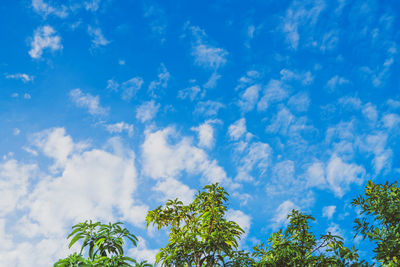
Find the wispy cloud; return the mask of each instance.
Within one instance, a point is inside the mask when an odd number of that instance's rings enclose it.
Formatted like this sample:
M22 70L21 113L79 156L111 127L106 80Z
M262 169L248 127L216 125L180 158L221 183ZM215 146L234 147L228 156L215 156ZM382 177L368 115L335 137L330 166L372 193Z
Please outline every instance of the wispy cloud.
M61 18L66 18L68 15L68 8L64 5L60 5L58 6L50 4L47 2L43 0L32 0L32 7L34 11L41 15L45 17L49 15L54 15Z
M111 42L105 38L103 34L101 29L98 27L96 27L88 26L88 32L89 34L92 38L92 46L95 48L97 48L108 45Z
M156 104L154 100L150 100L152 101L145 102L136 108L136 118L140 120L141 122L145 122L153 119L156 115L160 107L160 104Z
M33 75L29 75L24 73L18 73L14 74L8 74L4 76L8 79L13 79L20 80L24 83L32 82L33 81L35 77Z
M87 109L90 114L93 115L104 115L108 113L108 109L101 106L100 104L100 100L99 96L94 96L89 93L84 93L78 88L70 91L69 94L72 101L79 107Z

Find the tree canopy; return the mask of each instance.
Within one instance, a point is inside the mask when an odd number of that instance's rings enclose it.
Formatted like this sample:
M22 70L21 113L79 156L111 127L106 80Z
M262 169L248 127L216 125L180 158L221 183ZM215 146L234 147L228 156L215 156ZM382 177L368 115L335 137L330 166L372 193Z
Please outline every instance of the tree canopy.
M198 191L193 201L186 205L178 199L168 200L166 204L148 212L146 219L148 228L151 224L159 229L167 228L169 232L168 244L160 249L155 259L155 263L164 266L189 267L218 266L230 267L251 266L371 266L366 262L360 259L356 247L349 248L345 246L343 237L328 232L318 238L311 230L310 223L315 218L296 210L292 210L287 217L289 225L271 234L265 243L261 241L250 253L239 249L239 240L244 231L236 222L227 220L226 215L229 194L217 183L204 186L202 191ZM397 183L376 184L369 181L365 188L364 194L356 197L351 204L359 210L359 216L354 220L356 234L375 242L374 259L383 266L400 266L400 189ZM105 224L98 222L87 221L74 225L67 239L70 239L69 248L77 243L81 244L80 251L56 262L54 267L91 266L118 266L151 267L152 265L145 261L139 262L125 255L126 240L133 246L137 245L137 237L124 228L120 222Z
M161 248L156 258L156 263L160 262L164 266L240 266L245 263L253 263L248 253L237 251L239 238L245 231L235 222L229 221L224 217L227 210L226 205L228 194L223 187L218 184L204 186L203 191L199 191L192 203L185 205L177 199L168 201L164 207L160 206L152 211L149 211L146 219L148 227L151 223L159 229L166 227L170 227L169 242L165 248Z
M321 236L319 241L310 230L309 221L315 219L310 215L305 215L295 209L288 215L289 225L285 230L282 229L272 234L268 240L267 244L261 243L254 248L254 256L261 258L257 266L362 266L368 265L363 262L358 262L359 257L355 248L350 249L344 246L342 237L328 233Z

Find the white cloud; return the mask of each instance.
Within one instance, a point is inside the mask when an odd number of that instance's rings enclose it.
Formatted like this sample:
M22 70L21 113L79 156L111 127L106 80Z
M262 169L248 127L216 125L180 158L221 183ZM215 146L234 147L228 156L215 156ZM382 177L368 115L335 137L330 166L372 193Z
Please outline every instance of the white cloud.
M309 85L313 82L314 78L311 73L310 71L299 73L301 72L290 71L292 70L286 69L282 69L280 72L282 81L290 81L292 80L299 81L304 85Z
M283 32L286 36L286 40L290 48L297 49L303 33L303 38L307 38L310 33L317 22L320 14L325 7L325 3L323 0L313 1L308 0L306 1L299 1L297 0L292 2L291 6L289 8L286 12L286 15L282 22L281 28Z
M13 79L20 80L24 83L31 82L34 80L34 76L23 73L17 73L15 74L11 74L4 76L8 79Z
M64 128L54 128L35 133L32 137L32 144L36 147L45 155L50 158L52 158L55 162L51 169L63 168L73 154L80 151L89 145L88 144L82 143L74 143L72 139L68 134L67 136Z
M156 115L160 107L160 104L156 104L154 100L150 100L152 101L145 102L141 105L137 107L136 112L136 118L140 120L141 122L145 122L153 119Z
M225 108L225 105L220 102L209 100L205 101L199 101L195 109L194 113L199 114L201 114L207 116L214 116L218 114L218 112L221 108Z
M43 50L50 50L54 52L55 51L60 50L63 48L61 42L61 38L51 26L45 25L47 26L40 27L35 30L33 39L31 42L31 48L29 52L29 54L31 57L36 59L41 57L43 53Z
M241 157L238 163L236 181L254 181L254 178L251 173L256 167L259 171L259 176L266 172L270 164L272 151L271 147L267 143L259 142L255 142L248 146L247 150L245 150L245 154Z
M266 127L268 128L266 128L268 132L276 133L280 133L284 135L288 134L290 127L295 121L295 117L288 109L284 107L276 115L272 120L271 124Z
M14 127L13 134L15 135L19 135L21 131L19 130L21 129L15 128Z
M229 136L230 136L232 140L237 140L244 135L247 131L246 126L246 122L245 118L241 118L229 126L228 130Z
M249 87L241 94L240 99L238 104L241 108L241 109L245 111L252 111L257 103L259 97L259 93L261 89L261 86L258 84L256 84Z
M194 86L189 87L178 91L178 93L177 97L181 99L185 99L188 98L192 101L194 100L201 91L201 89L198 85L194 85Z
M9 266L50 266L58 259L76 250L77 246L73 247L71 251L68 250L66 237L72 225L87 219L98 220L105 222L123 220L139 227L145 227L145 216L149 208L136 202L134 195L137 188L137 178L134 152L125 148L124 153L118 154L99 149L85 147L81 150L73 148L81 147L80 143L75 143L70 136L66 135L64 128L53 128L34 135L39 138L39 143L33 137L33 145L39 145L41 154L63 163L58 174L48 174L46 170L39 170L38 166L33 164L27 165L11 159L0 164L0 196L1 200L0 215L11 214L0 221L0 236L3 241L0 245L0 265Z
M335 235L343 237L345 236L343 230L344 229L337 224L332 222L331 222L329 226L326 230L326 232L330 232L333 235Z
M54 15L58 17L63 18L67 17L68 15L67 7L63 5L57 7L54 5L49 4L42 0L32 0L32 6L35 12L45 17L49 15Z
M126 131L130 137L133 136L134 128L132 124L130 124L123 122L118 122L120 123L110 124L105 125L106 129L111 133L121 133L124 131Z
M300 92L290 98L288 102L288 106L292 109L290 110L294 110L298 112L303 112L307 111L310 104L310 100L309 96L305 93L304 92Z
M160 41L161 43L165 42L166 38L167 27L168 22L164 9L159 5L153 2L153 3L148 2L144 6L144 17L148 19L148 24L152 33L160 37Z
M325 177L325 168L322 162L314 162L312 165L307 168L307 176L308 180L307 182L309 187L316 187L325 186L326 182Z
M336 206L332 206L334 205L330 206L327 206L323 207L323 212L322 216L327 218L330 219L331 219L336 210Z
M185 172L191 175L200 175L204 179L206 183L213 183L218 182L230 186L231 180L227 176L223 168L219 166L216 160L211 160L205 151L192 145L191 139L180 136L173 128L169 127L159 131L146 133L146 139L142 146L143 156L142 154L143 168L143 172L150 177L156 179L166 179L172 177L178 178ZM179 142L174 142L174 140L179 140Z
M168 201L166 200L174 199L178 198L181 201L186 205L187 205L193 201L196 190L194 190L189 187L176 179L172 178L165 178L167 179L162 179L158 181L156 185L153 188L154 191L157 191L163 194L162 196L159 196L159 200L163 202Z
M330 159L326 167L326 179L330 189L332 190L337 197L343 197L344 193L348 191L351 183L361 184L365 175L365 171L363 167L352 163L346 163L342 161L343 160L334 154Z
M275 80L270 80L266 87L265 87L263 91L263 95L257 105L257 109L260 111L264 111L268 108L270 104L282 101L288 97L288 93L284 85L281 81Z
M201 147L204 147L209 149L213 147L215 142L214 133L214 129L212 123L215 123L220 121L213 120L209 120L204 123L200 125L197 127L192 127L191 130L196 131L198 134L199 143L197 144Z
M217 84L217 81L223 76L219 75L215 70L211 75L208 80L203 86L203 87L208 89L209 88L215 88Z
M85 9L90 11L95 12L99 9L99 5L101 0L93 0L91 1L85 1L84 3Z
M154 264L156 256L156 254L160 251L157 249L149 249L147 246L146 240L140 236L136 236L138 237L138 243L137 247L129 249L128 254L131 257L135 259L139 262L143 261L147 261L149 263Z
M337 102L345 107L351 108L357 110L362 108L362 101L357 97L341 97Z
M100 103L99 96L94 96L89 93L84 93L78 88L70 91L70 96L72 101L79 107L87 109L90 114L93 115L104 115L108 113L108 109L101 106Z
M225 49L210 44L209 39L206 33L201 29L199 27L190 25L188 22L185 26L186 31L191 35L192 39L191 54L194 58L194 63L197 65L207 69L213 70L212 74L208 81L204 84L204 88L215 88L217 80L221 77L217 72L217 70L225 65L227 61L228 53Z
M170 78L170 74L163 63L161 63L158 75L158 80L154 81L151 82L148 88L150 92L154 95L156 90L157 89L161 87L161 88L165 88L168 86L168 82Z
M136 94L141 88L144 82L142 78L140 77L134 77L122 83L121 87L120 87L122 90L122 99L129 101L132 97L136 95Z
M0 163L0 216L3 216L8 213L13 211L16 207L21 197L25 196L28 192L28 187L31 179L34 178L35 173L38 167L34 164L22 164L12 159L7 161Z
M360 143L359 145L361 150L371 153L374 155L372 162L374 168L375 174L379 174L381 171L390 169L392 161L393 151L389 148L387 148L387 144L388 134L383 132L377 132L373 134L367 135L359 141Z
M378 117L378 113L376 107L370 103L366 103L368 104L365 104L362 110L363 115L372 123L375 123L377 121Z
M337 75L335 75L327 82L326 87L332 92L339 86L346 84L350 83L349 82L348 80L344 78Z
M244 236L248 236L247 235L249 232L251 224L251 217L243 212L239 210L229 209L226 214L226 218L227 220L236 222L245 232Z
M228 52L225 50L221 48L213 47L209 45L201 43L202 41L193 46L192 54L195 58L195 62L197 65L213 69L217 69L221 66L225 65L227 60L226 59Z
M105 38L103 34L101 29L97 27L98 28L91 27L93 26L88 26L88 32L89 34L92 38L92 46L96 48L107 45L111 42Z
M290 200L286 200L279 205L275 212L275 216L272 219L272 227L275 228L275 229L287 224L288 222L287 217L290 212L294 209L299 209L299 207L291 201Z
M400 122L400 116L396 114L392 113L391 113L383 116L382 120L384 127L391 129L392 128L396 127Z
M119 84L119 83L112 79L109 79L107 82L107 86L106 88L111 90L112 91L118 91L120 85Z

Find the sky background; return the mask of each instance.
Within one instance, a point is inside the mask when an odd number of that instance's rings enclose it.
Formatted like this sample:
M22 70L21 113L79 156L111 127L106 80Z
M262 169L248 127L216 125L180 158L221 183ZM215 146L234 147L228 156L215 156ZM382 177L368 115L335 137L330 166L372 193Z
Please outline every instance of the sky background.
M287 212L294 208L313 215L312 230L318 235L328 231L344 236L347 245L357 245L362 258L370 258L368 243L353 238L353 221L358 212L350 205L352 198L361 193L368 179L377 182L394 181L399 174L399 133L400 121L399 74L400 4L396 1L361 0L245 1L127 1L105 0L77 1L22 0L0 2L0 157L0 266L51 266L56 260L73 252L67 248L67 236L73 224L86 220L121 221L140 239L139 246L128 250L129 256L153 262L157 249L166 245L167 232L145 227L146 212L177 196L187 204L203 185L220 182L230 194L228 218L239 223L246 231L240 247L249 250L260 241L266 241L270 233L285 225Z

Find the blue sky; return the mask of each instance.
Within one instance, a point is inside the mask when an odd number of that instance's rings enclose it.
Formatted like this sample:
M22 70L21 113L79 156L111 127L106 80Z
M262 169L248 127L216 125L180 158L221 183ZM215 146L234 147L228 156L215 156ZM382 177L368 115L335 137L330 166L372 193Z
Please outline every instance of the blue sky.
M206 184L220 182L230 194L228 218L236 221L248 232L241 242L242 249L249 249L284 225L287 212L295 207L317 218L312 227L317 235L329 231L342 235L348 245L357 245L362 257L368 258L368 244L353 239L352 221L358 214L349 204L370 178L376 182L393 181L399 175L398 136L400 123L399 72L399 4L395 1L362 0L274 1L119 1L111 0L71 1L26 0L22 1L3 1L0 5L1 34L0 65L0 240L0 258L4 266L50 266L55 260L68 254L66 237L72 224L88 219L123 222L141 239L138 248L130 248L128 254L139 259L152 261L156 252L167 241L167 232L145 227L145 213L175 196L189 203L195 192Z

